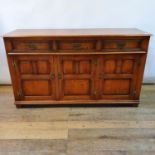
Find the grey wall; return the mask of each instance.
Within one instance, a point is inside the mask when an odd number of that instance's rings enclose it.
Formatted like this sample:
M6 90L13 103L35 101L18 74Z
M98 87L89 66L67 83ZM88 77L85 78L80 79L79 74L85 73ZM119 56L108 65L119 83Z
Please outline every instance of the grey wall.
M1 36L5 33L11 31L15 29L24 28L100 28L109 27L107 28L116 27L136 27L149 32L155 35L155 0L0 0L0 34ZM155 68L154 70L155 62L155 38L152 36L151 40L145 73L145 81L151 80L155 81ZM3 42L1 37L0 41L0 83L10 83L10 80L6 58Z

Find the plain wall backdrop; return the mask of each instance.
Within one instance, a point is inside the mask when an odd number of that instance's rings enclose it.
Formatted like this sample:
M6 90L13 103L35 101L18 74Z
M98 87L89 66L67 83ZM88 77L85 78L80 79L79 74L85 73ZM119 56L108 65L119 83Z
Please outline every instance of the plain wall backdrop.
M15 29L21 29L52 28L131 28L135 27L151 33L154 35L155 33L155 0L0 0L0 36L6 33ZM155 82L155 37L152 37L149 48L149 52L145 69L145 81L151 81ZM0 84L7 84L11 83L8 68L4 46L3 42L2 37L0 39Z

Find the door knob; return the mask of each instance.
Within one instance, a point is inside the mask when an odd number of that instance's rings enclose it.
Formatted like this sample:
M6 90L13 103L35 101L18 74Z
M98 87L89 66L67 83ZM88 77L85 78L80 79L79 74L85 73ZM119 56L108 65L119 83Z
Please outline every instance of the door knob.
M62 77L60 73L58 75L58 79L61 79Z
M54 80L55 78L55 76L52 72L51 77L51 79Z
M37 46L33 43L29 43L28 45L30 49L35 49L36 47Z
M97 92L95 91L93 93L96 97Z
M99 62L97 58L95 61L94 59L94 64L97 65L98 65Z

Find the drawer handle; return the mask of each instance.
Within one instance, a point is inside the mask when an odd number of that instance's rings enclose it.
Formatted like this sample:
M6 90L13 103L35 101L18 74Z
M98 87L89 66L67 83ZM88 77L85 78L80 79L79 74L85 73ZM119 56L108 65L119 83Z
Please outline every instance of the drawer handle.
M72 43L73 48L80 48L81 47L81 43Z
M123 47L124 49L125 43L123 42L119 42L121 43L117 43L118 48L122 49Z
M28 43L29 48L33 49L37 48L36 47L34 43L30 43L29 45Z
M55 75L53 74L51 74L51 79L54 80L55 79Z

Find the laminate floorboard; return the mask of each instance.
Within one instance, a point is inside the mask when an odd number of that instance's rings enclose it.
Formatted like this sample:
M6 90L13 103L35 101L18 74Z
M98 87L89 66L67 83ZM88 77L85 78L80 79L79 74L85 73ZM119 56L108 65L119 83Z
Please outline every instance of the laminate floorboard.
M155 155L155 85L146 85L142 87L141 100L141 104L137 107L71 107L27 107L19 109L16 109L15 105L13 104L14 100L11 86L0 86L0 155L76 155Z

